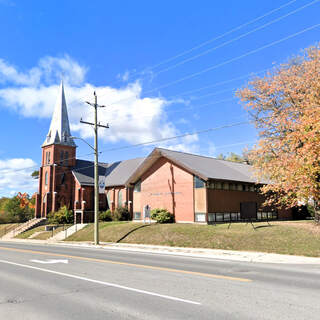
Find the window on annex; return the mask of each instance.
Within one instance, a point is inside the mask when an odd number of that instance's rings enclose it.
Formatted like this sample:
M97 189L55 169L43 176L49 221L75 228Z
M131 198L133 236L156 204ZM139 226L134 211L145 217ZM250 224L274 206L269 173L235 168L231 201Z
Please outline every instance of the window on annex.
M239 191L243 191L244 190L244 186L241 184L237 184L237 190Z
M195 213L195 222L206 222L206 214L204 213Z
M229 190L229 183L228 182L224 182L223 185L223 190Z
M205 182L203 180L196 176L194 176L194 188L204 188L205 186Z
M261 211L257 212L257 220L273 220L278 219L278 215L277 211L267 212L259 212Z
M135 183L134 188L134 192L141 192L141 180L139 180Z
M222 189L222 183L220 182L216 182L215 185L215 189L220 190Z
M235 221L241 220L240 219L240 213L234 212L232 213L208 213L208 221L209 223L216 222Z
M134 212L134 219L136 220L140 220L141 218L141 212Z

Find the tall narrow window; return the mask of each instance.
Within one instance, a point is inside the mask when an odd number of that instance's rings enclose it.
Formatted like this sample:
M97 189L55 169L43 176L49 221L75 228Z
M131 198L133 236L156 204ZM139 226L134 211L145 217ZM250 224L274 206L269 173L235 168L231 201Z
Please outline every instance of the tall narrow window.
M60 153L60 164L63 165L64 157L64 153L62 150Z
M68 160L69 156L68 151L66 151L65 154L65 166L68 166L69 158Z
M134 192L141 192L141 180L139 180L135 183L134 188Z
M48 155L47 164L50 164L50 152L49 150Z
M112 191L108 191L107 196L108 208L110 209L112 205L111 200L111 194L110 196L111 192Z
M118 195L118 208L122 207L122 190L119 190Z
M65 182L65 173L62 173L61 178L61 184L64 184Z
M45 175L45 185L48 185L48 172L46 172Z
M203 180L196 176L194 176L194 188L204 188L205 186L205 182Z

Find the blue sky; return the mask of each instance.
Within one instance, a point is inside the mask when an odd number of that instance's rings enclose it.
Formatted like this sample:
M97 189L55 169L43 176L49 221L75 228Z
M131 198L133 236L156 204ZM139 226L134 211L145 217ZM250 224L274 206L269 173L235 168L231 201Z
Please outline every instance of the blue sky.
M244 85L250 77L246 75L278 65L318 40L319 26L293 37L293 35L319 23L320 2L308 0L287 1L283 0L177 1L81 1L36 1L0 0L0 32L2 43L0 55L0 196L12 194L18 191L36 192L36 182L28 178L32 170L26 168L40 165L41 147L48 130L60 79L63 74L72 132L92 142L92 130L79 124L80 117L90 121L93 113L83 101L92 99L93 90L97 91L99 102L108 105L99 115L101 122L110 122L110 129L100 131L100 150L106 150L247 120L247 114L234 96L234 91ZM164 147L213 156L223 153L234 152L240 153L245 146L250 147L257 137L256 132L252 125L242 125L157 144ZM99 160L107 162L146 155L152 148L151 146L103 152ZM91 159L89 148L79 140L77 151L79 158ZM228 32L255 19L253 23L245 25L232 32ZM288 37L279 43L271 44Z

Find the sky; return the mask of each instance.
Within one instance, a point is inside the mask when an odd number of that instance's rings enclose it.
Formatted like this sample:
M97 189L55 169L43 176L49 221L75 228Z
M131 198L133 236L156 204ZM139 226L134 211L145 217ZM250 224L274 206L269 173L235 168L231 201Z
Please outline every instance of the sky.
M258 135L253 125L249 123L222 128L226 125L250 121L247 113L234 92L244 86L254 76L262 76L266 71L285 62L319 40L319 29L320 0L229 0L223 1L187 0L136 1L32 0L0 0L0 38L2 43L0 53L0 196L10 196L20 191L31 194L37 190L37 181L29 177L41 164L41 145L47 135L60 81L63 78L72 134L93 143L93 129L78 122L81 118L91 122L93 118L93 109L84 101L93 101L93 92L97 91L98 103L107 106L99 110L99 121L103 124L109 123L110 129L100 129L99 134L100 161L107 162L145 156L156 146L210 156L232 152L241 153L244 148L250 148L257 141ZM90 148L78 139L77 157L81 159L93 159ZM177 136L186 133L193 133L182 138L166 140L148 145L133 146L141 143ZM210 128L217 128L205 133L195 133Z

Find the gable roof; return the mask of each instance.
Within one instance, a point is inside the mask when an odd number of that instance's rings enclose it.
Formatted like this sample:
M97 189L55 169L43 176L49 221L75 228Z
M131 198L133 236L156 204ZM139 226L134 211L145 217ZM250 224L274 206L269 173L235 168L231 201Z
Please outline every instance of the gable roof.
M146 158L138 158L110 163L99 163L98 172L98 176L106 176L105 183L106 187L119 186L124 186L126 181L143 161ZM78 182L82 185L94 186L94 162L85 160L81 160L77 159L76 164L72 171Z
M109 165L106 171L106 179L105 183L106 187L115 186L125 185L128 178L128 177L132 175L133 173L137 168L145 159L146 158L134 158L136 159L132 159L116 162L115 162Z
M76 166L73 168L72 172L75 177L80 184L81 185L86 185L93 186L94 184L94 162L90 161L77 159L76 162ZM108 165L107 163L99 163L98 170L98 175L100 176L104 176Z
M257 178L254 175L254 171L252 166L247 164L229 161L203 156L160 148L155 148L151 153L132 175L127 181L127 184L136 182L143 173L156 161L161 157L165 157L188 171L198 176L204 180L212 179L233 181L253 183L258 183ZM268 183L265 181L261 181L260 183Z

